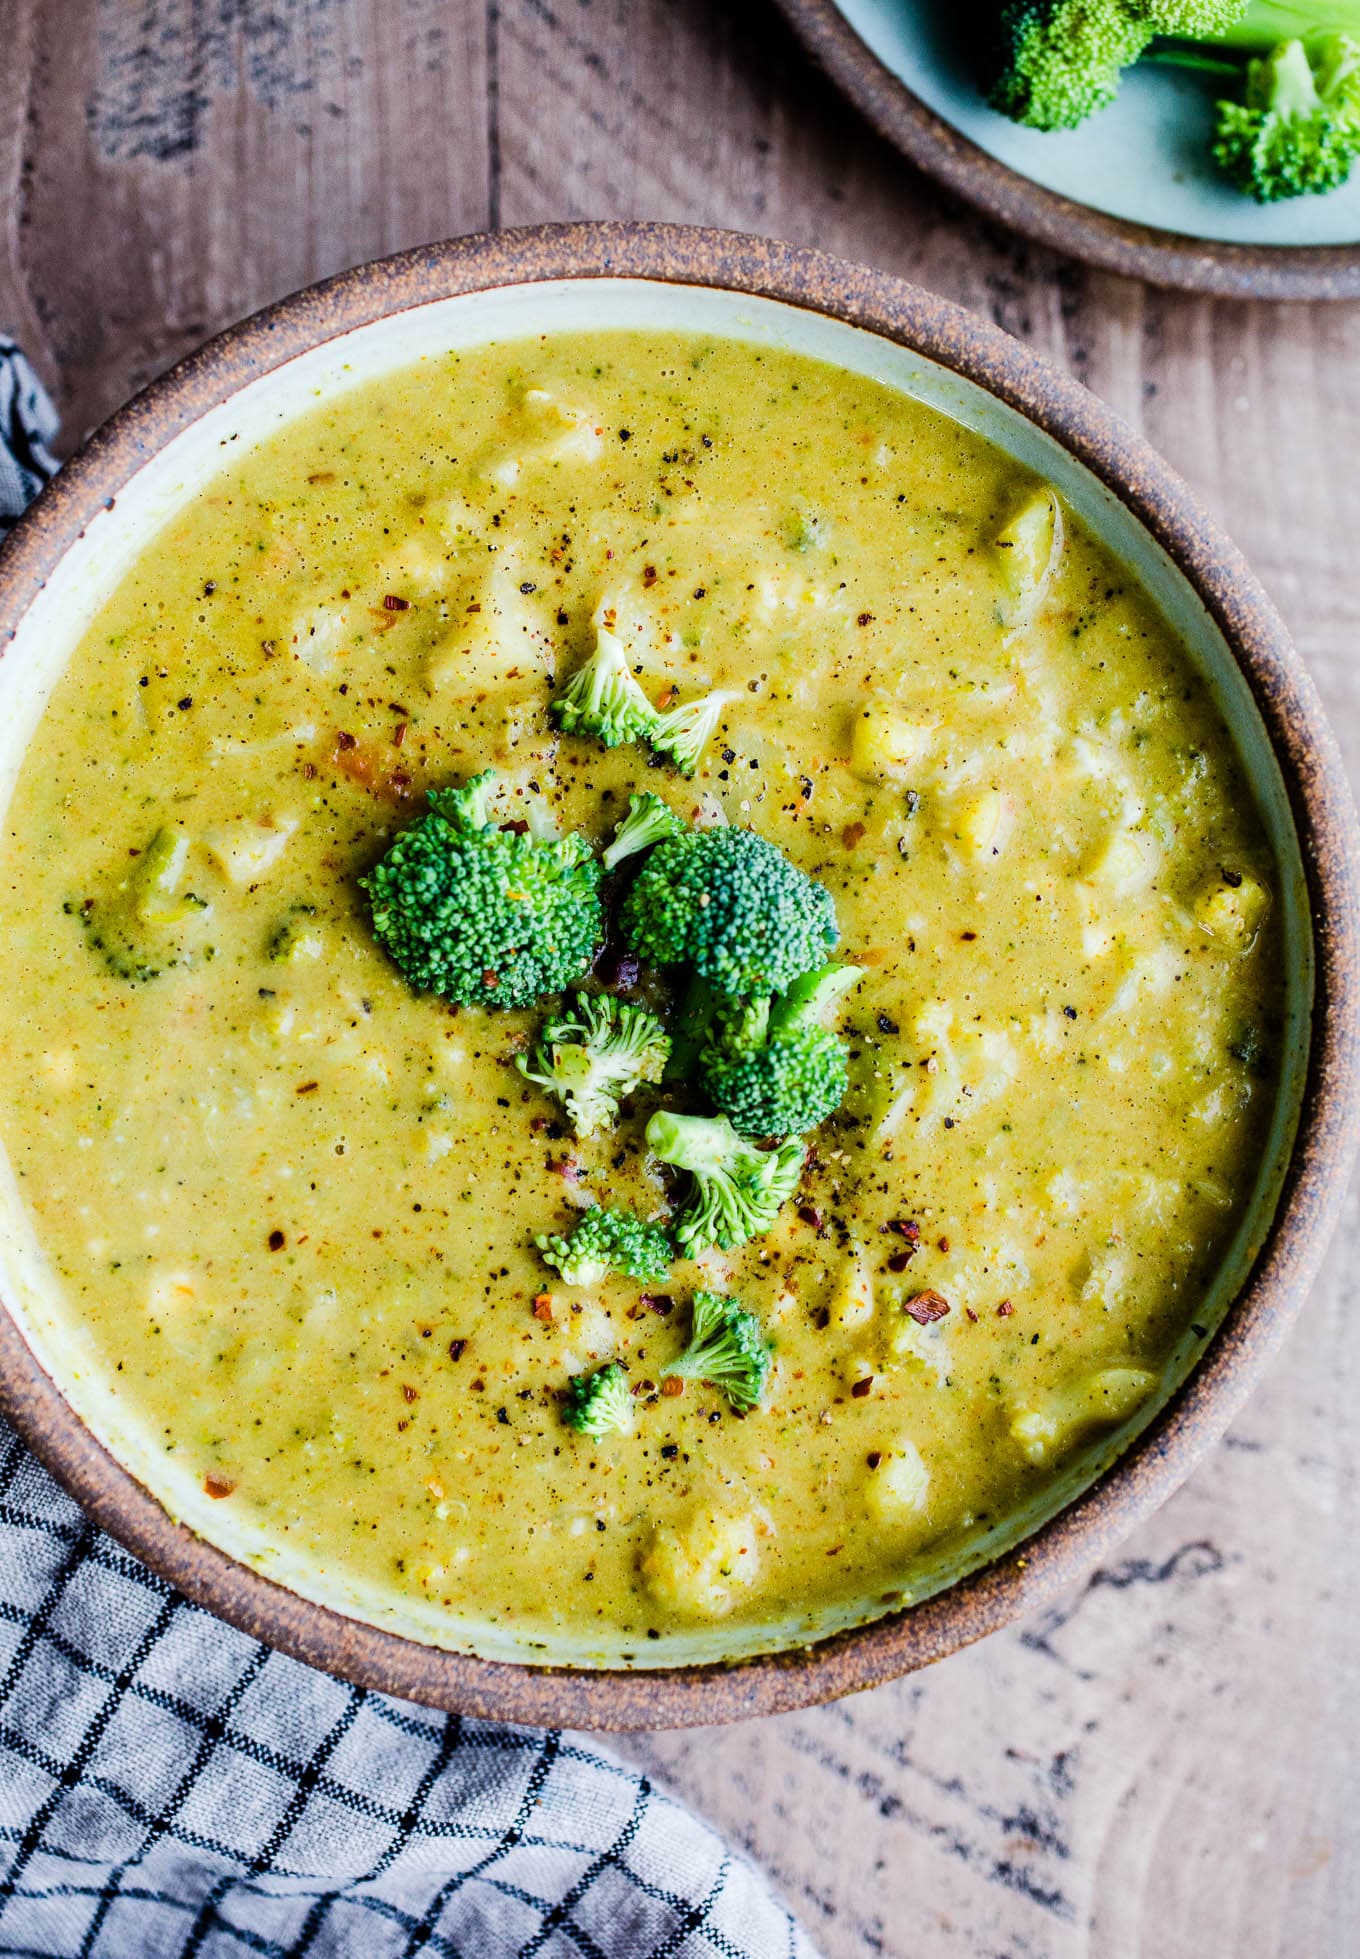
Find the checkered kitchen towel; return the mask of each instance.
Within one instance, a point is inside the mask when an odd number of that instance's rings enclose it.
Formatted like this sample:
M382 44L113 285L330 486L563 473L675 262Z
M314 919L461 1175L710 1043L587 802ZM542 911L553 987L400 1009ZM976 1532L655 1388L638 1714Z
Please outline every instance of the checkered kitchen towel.
M816 1959L812 1947L759 1875L710 1829L639 1775L570 1735L449 1718L349 1687L269 1650L194 1607L93 1527L0 1421L0 1954L49 1959L284 1959L389 1959L418 1954L463 1959ZM17 348L0 338L0 535L51 472L52 408Z

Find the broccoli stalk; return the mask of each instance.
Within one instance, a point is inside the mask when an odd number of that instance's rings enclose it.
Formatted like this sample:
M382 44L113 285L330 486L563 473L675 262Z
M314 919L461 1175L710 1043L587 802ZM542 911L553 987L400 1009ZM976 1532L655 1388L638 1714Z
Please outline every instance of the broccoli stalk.
M758 1318L730 1297L702 1290L695 1295L690 1339L687 1349L662 1375L703 1381L721 1390L734 1409L744 1413L758 1406L766 1386L773 1358Z
M671 1267L673 1253L669 1238L663 1228L646 1224L627 1211L597 1206L586 1212L566 1237L542 1233L534 1240L546 1263L557 1269L565 1283L574 1287L593 1287L613 1271L645 1282L663 1279Z
M656 964L686 963L716 990L736 998L783 990L806 971L822 966L838 937L830 892L794 866L771 842L746 829L722 827L670 838L657 845L634 880L620 913L621 931L639 957Z
M569 1428L598 1440L609 1432L631 1433L633 1428L632 1398L623 1368L616 1360L592 1373L575 1376L568 1381L563 1419Z
M715 690L706 695L659 712L650 740L654 749L669 756L684 776L692 776L717 725L723 709L735 696L728 692Z
M562 1098L577 1137L586 1138L614 1123L621 1099L643 1083L660 1082L670 1053L670 1041L658 1019L648 1011L607 994L592 996L577 992L574 1012L548 1022L533 1056L516 1055L515 1064L524 1077Z
M771 1151L763 1151L739 1135L725 1116L697 1117L658 1111L647 1124L646 1144L660 1160L689 1172L693 1185L689 1201L674 1231L682 1252L691 1256L712 1246L729 1251L772 1228L781 1207L796 1191L806 1156L800 1140L787 1140Z
M684 834L687 827L683 820L658 796L651 792L630 794L628 812L619 825L612 841L603 854L602 862L605 871L612 871L629 857L645 851L667 838Z
M369 898L375 935L415 988L461 1003L504 1008L525 1007L583 977L603 935L599 864L583 837L541 838L496 826L489 809L496 775L485 771L461 788L429 792L430 811L400 835L361 883Z
M719 1030L701 1056L702 1083L713 1102L743 1133L762 1136L802 1134L821 1123L839 1106L848 1086L847 1058L841 1042L816 1021L862 976L856 967L828 966L795 981L784 994L752 1002L744 1015Z
M106 897L66 902L65 911L81 920L90 947L99 953L114 976L133 982L147 982L169 969L192 962L197 948L193 922L206 918L210 909L205 899L181 889L191 843L186 833L168 826L159 830L136 855L134 864Z
M564 691L551 705L564 732L589 734L607 747L652 738L657 722L657 713L628 666L622 641L598 620L595 649Z

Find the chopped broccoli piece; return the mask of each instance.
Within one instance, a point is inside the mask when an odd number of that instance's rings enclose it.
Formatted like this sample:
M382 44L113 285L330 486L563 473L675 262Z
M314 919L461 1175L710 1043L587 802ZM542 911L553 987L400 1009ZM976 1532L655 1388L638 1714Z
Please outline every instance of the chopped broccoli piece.
M688 963L718 991L735 996L783 990L803 973L821 966L838 939L831 893L792 864L774 845L750 830L723 827L666 839L653 850L628 892L619 917L624 936L638 956L657 964Z
M729 692L715 690L706 695L659 712L650 739L653 748L669 756L685 776L693 775L718 722L724 707L734 696Z
M772 1351L757 1317L742 1307L737 1300L717 1293L702 1291L695 1294L690 1342L684 1354L664 1371L664 1375L703 1381L721 1389L733 1407L743 1413L759 1406L772 1365Z
M506 1008L524 1007L584 976L603 932L599 865L585 840L576 835L553 841L498 828L488 811L495 775L486 771L461 788L430 792L430 811L402 833L362 883L369 897L375 934L414 987L461 1003Z
M621 1098L643 1083L660 1082L670 1053L670 1041L658 1019L647 1010L607 994L592 996L577 992L574 1012L548 1022L533 1057L516 1056L516 1066L527 1079L562 1097L578 1137L587 1137L614 1123Z
M317 908L310 903L300 902L293 905L271 932L266 948L266 955L271 962L291 962L298 959L320 957L324 949L321 933L314 924Z
M565 692L551 704L564 733L584 733L597 739L606 747L652 738L658 714L629 668L622 642L604 623L597 623L596 646L584 665L574 675Z
M702 1082L711 1099L742 1133L761 1136L804 1134L821 1123L840 1105L848 1087L846 1051L834 1034L815 1024L817 1017L862 977L857 967L828 966L795 982L784 994L751 1003L746 1013L705 1049L701 1061Z
M994 108L1017 122L1039 130L1071 129L1116 98L1123 70L1138 60L1158 34L1208 39L1237 22L1246 9L1246 0L1003 0L987 52L988 98Z
M687 825L660 797L651 792L630 794L628 813L621 821L611 842L603 854L603 868L610 872L629 857L651 848L664 839L686 833Z
M1261 203L1330 191L1346 181L1360 152L1360 42L1337 33L1311 48L1298 39L1285 41L1248 65L1243 101L1220 100L1212 155L1238 186Z
M567 1384L564 1420L567 1427L598 1440L610 1432L631 1433L633 1428L632 1398L623 1368L616 1360L593 1372L572 1377Z
M662 1227L650 1225L624 1210L597 1206L586 1212L567 1236L541 1234L535 1241L546 1262L556 1268L567 1285L585 1287L597 1284L612 1271L647 1282L666 1277L674 1256L668 1235Z
M791 1138L767 1153L739 1135L725 1116L697 1117L658 1111L647 1124L646 1140L650 1149L663 1161L689 1172L694 1186L687 1207L675 1229L676 1241L688 1256L715 1245L727 1251L771 1229L782 1205L796 1191L806 1155L801 1141Z
M206 901L192 892L180 890L189 851L188 835L167 826L156 832L108 897L67 903L64 909L82 922L89 943L118 978L142 983L191 960L195 950L192 924L210 910Z

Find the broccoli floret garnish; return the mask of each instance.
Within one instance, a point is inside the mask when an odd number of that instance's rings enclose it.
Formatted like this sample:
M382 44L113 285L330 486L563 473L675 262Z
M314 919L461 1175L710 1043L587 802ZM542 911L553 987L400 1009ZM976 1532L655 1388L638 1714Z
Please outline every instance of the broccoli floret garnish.
M1346 181L1360 152L1360 42L1336 33L1310 49L1297 39L1285 41L1248 65L1243 101L1219 101L1213 155L1238 187L1262 203L1329 191Z
M659 1111L648 1121L646 1144L660 1160L689 1172L694 1186L687 1206L674 1230L677 1243L688 1256L713 1246L728 1251L771 1229L781 1207L796 1191L806 1156L801 1140L791 1139L766 1152L738 1134L726 1116L698 1117Z
M664 1371L663 1375L702 1381L720 1389L734 1408L743 1413L759 1406L772 1365L772 1351L757 1317L742 1307L737 1300L717 1293L702 1291L695 1294L690 1342L684 1354Z
M563 1418L567 1427L598 1440L610 1432L631 1433L633 1428L632 1399L623 1367L614 1360L593 1373L575 1376L568 1381Z
M728 692L716 690L706 695L659 712L649 738L654 749L669 756L685 777L694 774L704 750L716 727L724 707L734 696Z
M770 842L747 829L717 828L668 839L654 849L631 886L619 916L622 932L632 949L649 962L664 965L685 962L720 992L736 996L782 991L803 973L822 965L838 939L831 893L796 867Z
M499 828L488 811L495 775L488 770L460 789L430 792L430 811L401 835L361 883L369 896L375 934L414 987L459 1003L505 1008L521 1008L582 978L603 934L599 865L583 837L545 840Z
M611 842L603 854L602 862L605 871L611 871L628 858L650 848L667 838L685 834L687 827L683 820L658 796L651 792L630 794L628 813L621 821Z
M205 899L180 889L189 850L189 837L167 826L158 830L108 897L67 903L64 909L82 922L90 947L100 954L114 976L133 982L146 982L174 967L188 963L194 955L192 924L210 909Z
M836 1036L815 1022L861 976L858 968L830 966L797 980L784 994L754 1002L742 1016L719 1031L700 1059L703 1085L714 1103L742 1133L761 1136L804 1134L821 1123L840 1105L849 1084L846 1051Z
M659 1020L647 1010L607 994L592 996L577 992L574 1012L548 1022L532 1057L516 1056L516 1066L524 1077L562 1098L577 1136L584 1138L614 1124L620 1099L642 1084L660 1082L670 1053L670 1041Z
M597 622L596 648L574 676L563 694L551 703L563 732L589 734L607 747L651 738L657 722L657 713L628 666L623 643L608 627Z
M314 924L317 908L312 904L300 902L293 905L272 931L266 944L266 955L271 962L291 962L298 959L320 957L324 949L321 933Z
M668 1235L662 1227L650 1225L623 1210L597 1206L586 1212L566 1237L541 1233L534 1241L548 1264L556 1268L566 1284L580 1288L595 1285L611 1272L645 1281L658 1281L669 1272L674 1254Z
M1019 123L1040 130L1070 129L1115 99L1124 69L1136 62L1158 35L1210 38L1237 22L1246 10L1246 0L1007 0L999 9L988 60L988 99L994 108Z

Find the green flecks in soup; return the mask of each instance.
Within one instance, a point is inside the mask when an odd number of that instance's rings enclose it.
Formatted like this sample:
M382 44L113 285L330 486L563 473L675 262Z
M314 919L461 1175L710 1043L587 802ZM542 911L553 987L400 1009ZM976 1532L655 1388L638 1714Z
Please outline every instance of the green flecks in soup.
M655 1659L695 1627L808 1629L919 1591L942 1554L1035 1501L1079 1448L1143 1407L1196 1312L1256 1176L1273 1096L1281 1007L1276 870L1229 738L1181 647L1141 590L1036 481L960 426L873 383L794 357L674 336L604 335L493 347L368 384L307 415L214 482L148 549L80 645L35 737L9 814L0 938L3 1136L70 1322L200 1528L281 1560L302 1587L450 1644L497 1635L562 1651ZM704 1089L649 1064L581 1125L555 1090L545 1022L578 1013L571 993L507 1012L415 992L375 937L365 880L438 791L493 768L507 819L605 843L639 793L656 793L684 826L749 826L832 894L842 960L863 975L826 1016L845 1052L798 1186L763 1233L671 1264L579 1273L546 1255L598 1204L670 1233L686 1191L645 1140L655 1111L707 1112ZM658 747L622 723L610 748L550 708L601 646L658 714L720 694L707 726ZM612 927L586 999L606 988L676 1032L672 974L630 964ZM702 1338L749 1343L729 1383L681 1359ZM602 883L611 918L638 859Z

